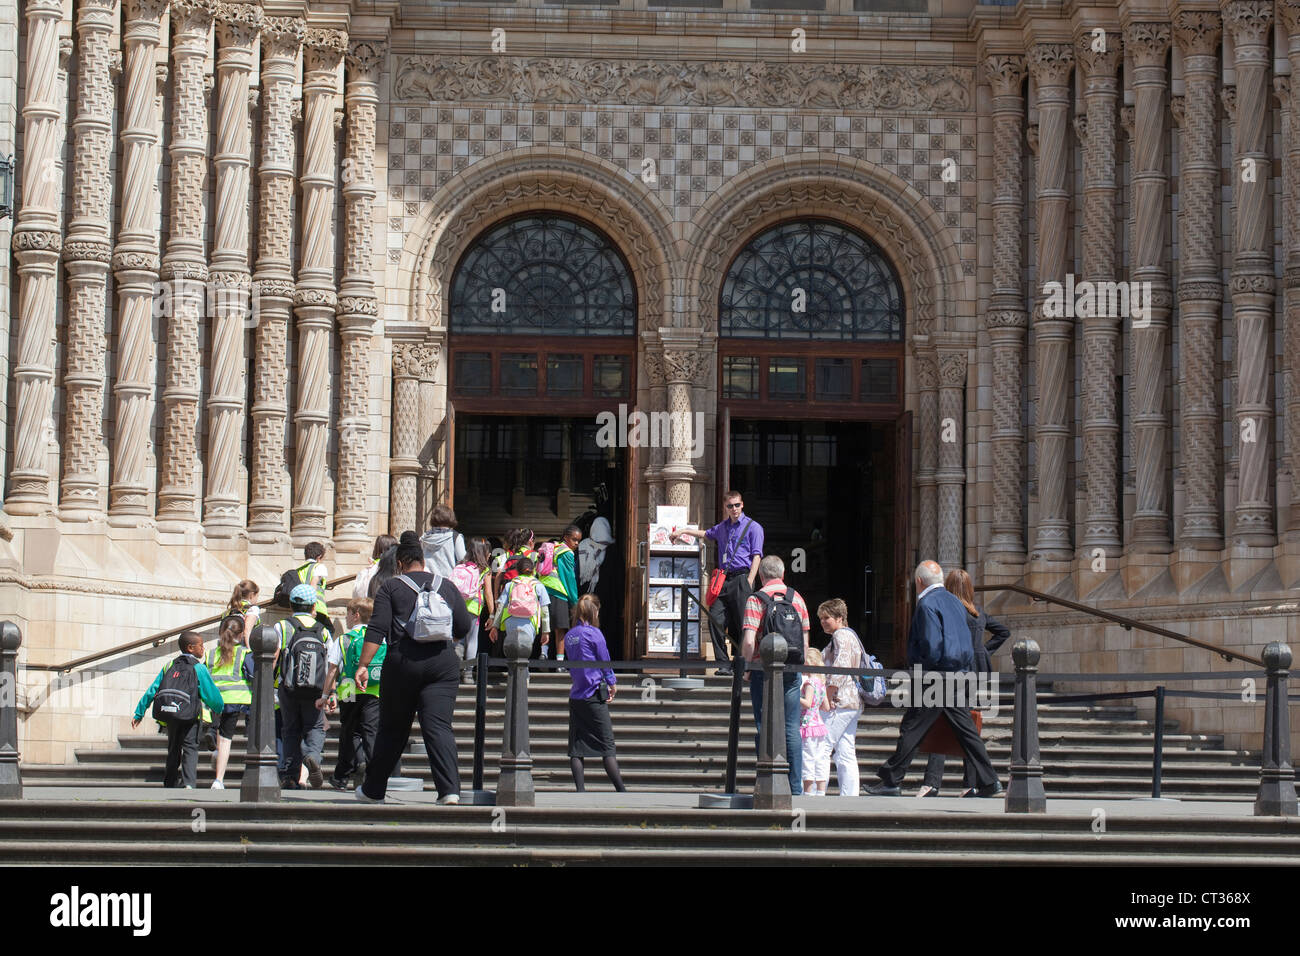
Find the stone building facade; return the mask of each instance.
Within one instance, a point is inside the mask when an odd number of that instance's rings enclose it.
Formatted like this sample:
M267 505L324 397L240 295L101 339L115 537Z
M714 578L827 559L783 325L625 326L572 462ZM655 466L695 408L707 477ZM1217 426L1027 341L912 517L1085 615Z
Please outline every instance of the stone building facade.
M730 406L724 381L748 346L725 333L724 286L747 245L790 222L836 223L866 238L894 272L902 323L879 354L899 361L893 396L859 412L861 391L818 415L890 423L895 475L874 485L893 513L878 612L897 630L908 569L921 556L970 569L978 584L1024 584L1257 656L1267 641L1299 639L1300 489L1292 491L1300 445L1300 235L1295 216L1300 144L1290 72L1300 66L1300 1L994 5L957 0L726 0L710 3L237 2L192 0L10 0L2 17L17 24L0 59L0 151L17 155L15 209L0 266L7 301L0 352L9 387L0 398L0 599L25 632L24 664L54 664L207 616L244 576L270 584L309 540L330 543L333 574L364 566L376 533L418 526L436 500L457 500L454 358L468 348L453 319L457 271L488 230L531 215L581 223L617 251L635 291L626 401L641 409L703 415L702 455L683 436L624 460L629 633L635 635L636 526L668 503L711 523L732 457L732 416L800 421L799 401ZM1051 672L1198 671L1230 667L1206 650L988 593L1019 634L1037 637ZM95 710L59 704L70 691L42 671L24 670L26 760L69 760L73 745L111 744L164 650L149 650L95 665ZM1189 728L1257 747L1260 709L1187 699L1169 708ZM1141 314L1054 308L1049 288L1130 284ZM833 362L808 352L809 397ZM493 415L492 395L464 405Z

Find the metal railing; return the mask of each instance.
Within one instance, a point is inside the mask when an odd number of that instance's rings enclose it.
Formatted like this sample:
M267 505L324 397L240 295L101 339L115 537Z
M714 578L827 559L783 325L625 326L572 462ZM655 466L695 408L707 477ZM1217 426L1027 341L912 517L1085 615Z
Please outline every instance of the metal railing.
M1008 591L1025 595L1036 601L1055 604L1118 624L1127 630L1136 629L1161 636L1214 653L1229 662L1238 661L1263 667L1265 663L1261 659L1226 649L1156 625L1146 624L1132 618L1015 584L984 584L973 587L976 592Z
M145 647L156 647L186 631L196 631L218 623L227 613L223 610L217 614L141 638L101 651L74 659L61 664L24 664L22 669L29 671L67 673L81 667L125 654ZM353 582L356 577L356 572L328 582L326 586L327 592L339 585Z

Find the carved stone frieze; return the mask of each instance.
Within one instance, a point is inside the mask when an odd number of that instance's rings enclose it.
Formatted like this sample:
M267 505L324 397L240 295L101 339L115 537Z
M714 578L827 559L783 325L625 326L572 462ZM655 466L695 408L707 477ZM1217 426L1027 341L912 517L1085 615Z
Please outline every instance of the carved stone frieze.
M356 39L349 42L346 55L346 64L350 73L358 74L376 79L386 61L388 50L387 41L380 39Z
M970 109L975 71L960 66L838 65L737 61L686 63L650 60L594 60L558 57L503 58L499 57L407 55L398 58L393 71L393 97L398 100L469 102L504 101L543 103L615 103L633 105L800 107L848 109L965 110Z
M1151 65L1162 65L1172 39L1170 24L1161 22L1140 22L1130 24L1126 31L1124 40L1126 49L1131 55L1136 65L1140 66Z
M1220 15L1213 11L1183 11L1177 14L1173 22L1173 35L1184 55L1216 55L1222 26Z
M1025 56L1000 54L986 57L984 62L985 74L996 96L1019 95L1026 72Z

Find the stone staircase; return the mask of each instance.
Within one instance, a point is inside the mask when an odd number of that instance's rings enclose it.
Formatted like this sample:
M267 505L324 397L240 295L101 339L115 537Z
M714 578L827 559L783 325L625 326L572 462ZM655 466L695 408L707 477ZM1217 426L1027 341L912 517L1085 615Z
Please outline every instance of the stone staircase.
M621 769L630 791L720 793L724 783L730 679L708 677L702 690L680 691L639 686L636 675L626 675L612 711ZM1150 795L1153 722L1138 717L1134 706L1051 704L1050 687L1040 689L1040 736L1045 789L1050 798L1129 799ZM1164 738L1162 796L1201 800L1250 801L1258 784L1258 755L1223 750L1221 737L1181 733L1168 721ZM60 766L23 766L24 784L33 787L115 788L160 785L165 755L165 737L146 733L120 737L116 749L76 751L76 763ZM537 671L530 679L531 736L535 783L539 792L572 790L567 754L567 675ZM886 707L864 713L858 733L858 760L866 782L894 749L900 712ZM494 789L504 714L504 675L493 673L489 681L484 788ZM1012 711L1009 681L1005 681L999 714L985 719L984 734L993 761L1005 784L1010 753ZM463 686L455 715L463 788L471 786L475 688ZM754 772L753 724L747 690L743 701L738 773L738 791L751 792ZM417 726L402 766L403 775L420 778L431 788L430 774ZM241 732L235 741L225 783L236 788L242 776L246 740ZM943 790L954 797L961 789L961 759L949 758ZM337 754L338 718L332 718L325 753L325 771L332 771ZM586 784L591 791L611 790L597 761L589 762ZM926 761L919 755L905 784L905 793L919 787ZM199 786L208 787L212 779L210 755L200 753Z

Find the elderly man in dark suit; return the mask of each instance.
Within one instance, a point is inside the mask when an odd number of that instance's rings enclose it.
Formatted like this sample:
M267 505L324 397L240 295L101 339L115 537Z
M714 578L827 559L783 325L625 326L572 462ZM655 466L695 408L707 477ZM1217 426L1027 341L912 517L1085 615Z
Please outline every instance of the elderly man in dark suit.
M918 596L908 640L908 666L920 664L922 672L964 672L973 670L974 659L967 611L959 599L943 587L943 571L935 561L924 561L917 567L915 579ZM943 716L948 719L964 752L968 767L973 769L976 785L970 795L990 798L1003 792L984 745L976 730L968 706L909 707L902 718L896 751L877 773L880 783L866 789L866 795L899 796L900 785L923 738L935 721ZM943 700L942 705L961 704L957 701Z

